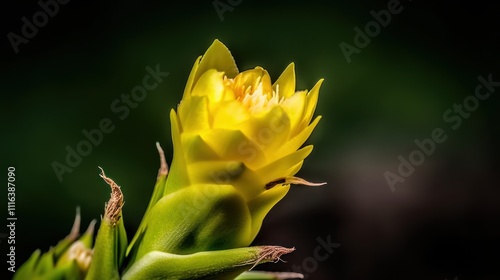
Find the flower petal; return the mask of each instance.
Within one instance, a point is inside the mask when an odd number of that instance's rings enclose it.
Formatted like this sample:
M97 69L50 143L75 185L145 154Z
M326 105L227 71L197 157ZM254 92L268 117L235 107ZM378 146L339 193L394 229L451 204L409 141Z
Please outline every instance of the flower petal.
M300 162L292 167L286 171L284 172L287 174L289 174L289 176L292 176L296 174L301 168L303 164L303 161Z
M259 169L255 171L262 179L267 183L283 177L291 176L291 174L285 173L290 170L290 167L296 165L302 161L312 152L313 146L309 145L297 151L287 155Z
M256 159L263 154L256 145L239 130L217 129L212 129L200 134L202 138L207 144L210 147L215 151L220 158L227 160L249 161L250 160ZM251 147L253 151L247 151L247 146Z
M196 60L190 73L184 90L183 97L182 99L188 98L187 97L191 91L193 86L195 75L196 75L199 64L202 57L203 56L199 56Z
M216 69L217 71L224 72L226 76L230 78L234 78L238 73L238 69L234 60L234 59L229 50L223 43L216 39L212 44L207 50L203 56L201 60L193 80L195 85L202 74L211 69Z
M220 101L224 98L225 86L222 78L224 74L223 72L219 72L214 69L210 69L203 74L196 83L191 93L191 96L207 96L209 100L209 104L211 105Z
M172 109L170 113L171 130L173 146L173 158L169 175L165 184L164 195L167 195L177 190L189 185L189 180L186 163L184 152L182 144L181 137L180 124L176 112Z
M296 134L296 130L300 128L300 124L302 123L303 119L304 112L306 108L306 91L297 92L290 97L285 99L281 105L282 108L284 109L290 120L290 135L292 136Z
M214 114L213 119L213 129L233 129L238 127L238 125L248 119L250 115L248 111L239 101L232 100L230 101L225 101L219 104Z
M315 110L317 104L319 92L321 86L324 80L325 79L320 79L310 91L307 96L307 108L304 115L304 118L303 122L301 126L304 127L308 125L311 120Z
M244 135L249 139L263 151L272 155L274 151L280 148L288 140L290 128L290 121L289 117L281 106L276 106L264 115L254 116L250 118L239 126ZM247 162L251 168L259 168L264 162L253 161L251 162ZM289 150L288 153L295 151Z
M183 101L179 106L179 115L182 132L202 131L210 127L210 120L208 108L208 98L205 96L193 96Z
M263 220L272 207L284 197L290 189L289 184L284 186L276 187L265 191L256 197L248 201L248 205L250 213L252 217L252 226L251 239L255 238L261 227Z
M299 148L303 144L304 144L307 139L311 134L316 126L319 122L322 116L318 116L313 122L298 134L294 137L287 141L277 150L271 155L274 157L280 157L285 155L289 153L289 151L294 151Z
M198 133L184 133L181 135L182 145L184 148L184 152L186 160L188 164L195 161L216 160L220 159L216 152L212 148L208 146Z
M242 162L238 161L222 161L213 160L209 161L200 161L194 162L188 166L188 170L191 181L194 184L226 184L231 185L235 187L235 182L245 170L246 168Z
M191 183L202 184L226 184L231 185L236 189L248 200L249 200L257 196L266 189L266 182L262 180L262 176L249 168L242 161L197 161L189 165L188 170Z
M234 80L234 88L241 89L245 90L246 88L251 87L251 91L255 91L260 83L262 83L263 89L263 94L271 94L272 92L271 79L268 73L264 68L258 66L253 69L247 70L237 75ZM239 93L243 95L243 92Z
M276 87L278 87L280 96L288 97L292 96L295 92L296 82L294 66L294 64L292 61L282 73L273 85L273 88L276 92Z

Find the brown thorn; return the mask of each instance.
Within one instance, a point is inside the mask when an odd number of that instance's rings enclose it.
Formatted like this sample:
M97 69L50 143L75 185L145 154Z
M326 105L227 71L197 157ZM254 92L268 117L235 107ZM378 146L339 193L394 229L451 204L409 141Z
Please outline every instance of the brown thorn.
M280 257L285 254L291 253L291 252L295 251L295 248L287 248L279 246L261 246L261 250L256 258L256 259L240 264L243 265L253 264L253 266L248 270L251 270L261 262L272 261L274 262L283 261Z
M78 205L76 208L76 213L74 222L71 230L69 235L66 237L71 240L75 240L79 235L80 227L81 223L81 219L80 208Z
M92 235L93 235L95 229L96 221L94 218L90 223L86 231L87 234Z
M326 182L318 183L313 183L301 178L291 176L293 177L285 177L274 180L270 182L265 185L265 189L268 190L279 184L296 184L310 186L321 186L326 184Z
M326 182L316 183L310 182L304 179L297 177L293 177L293 176L291 177L287 177L286 179L286 183L292 184L296 184L308 186L321 186L327 184Z
M160 168L158 173L158 177L168 175L168 164L167 164L164 152L159 143L160 142L156 142L156 146L160 157Z
M118 222L120 218L120 213L124 204L123 199L123 195L119 186L110 178L106 176L103 169L100 167L98 168L102 171L99 175L111 188L111 196L108 202L105 206L105 218L109 218L113 225Z

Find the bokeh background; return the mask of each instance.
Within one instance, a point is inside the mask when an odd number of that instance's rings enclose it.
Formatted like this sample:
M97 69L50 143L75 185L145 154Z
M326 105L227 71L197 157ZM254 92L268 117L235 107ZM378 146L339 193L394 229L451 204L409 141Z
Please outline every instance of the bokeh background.
M390 1L218 1L226 5L237 4L220 16L211 1L160 2L118 1L73 1L61 6L59 12L15 53L7 38L8 32L21 33L23 15L30 18L41 8L35 1L4 3L2 10L2 39L1 163L5 181L8 166L16 167L16 244L18 265L37 248L46 250L69 232L77 206L81 207L83 228L93 219L99 219L110 189L98 176L100 166L121 185L126 199L124 217L130 236L137 227L152 191L159 164L154 142L160 141L170 159L171 149L168 113L179 101L188 75L194 61L217 37L230 48L241 70L263 65L275 79L290 62L295 62L298 89L310 89L318 79L325 78L316 112L324 117L308 142L316 146L298 175L313 181L327 181L327 186L315 188L297 186L271 211L254 243L295 246L297 251L284 257L284 262L262 265L261 270L291 271L299 267L312 279L500 279L498 266L500 243L500 193L498 184L499 126L499 88L453 131L442 114L474 93L480 75L499 81L500 37L496 6L486 1L425 3L420 1L401 0L402 12L391 17L391 21L348 63L339 46L343 42L354 45L354 27L364 28L373 18L369 12L385 9ZM413 140L429 138L434 128L442 128L448 137L404 182L396 184L393 192L384 177L386 171L396 173L400 155L406 158L416 147ZM103 118L111 119L115 127L71 173L65 173L60 183L50 165L55 161L64 163L68 145L73 148L85 138L81 131L95 129ZM157 66L171 74L122 120L109 108L112 102L142 82L147 66ZM341 244L321 260L315 259L314 252L321 243L319 239ZM8 252L4 237L0 244L3 259ZM7 201L4 193L2 216L6 215ZM7 272L5 261L1 273Z

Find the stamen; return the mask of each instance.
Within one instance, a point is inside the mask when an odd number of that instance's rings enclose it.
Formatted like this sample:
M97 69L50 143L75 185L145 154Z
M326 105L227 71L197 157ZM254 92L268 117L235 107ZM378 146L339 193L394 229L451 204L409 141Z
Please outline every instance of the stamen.
M224 75L223 80L226 86L232 88L235 94L235 99L239 101L252 113L256 113L265 110L269 110L275 106L281 104L285 98L283 97L280 98L279 91L279 85L276 85L275 89L270 92L264 92L264 85L261 77L257 77L256 81L251 85L236 85L234 79L228 78ZM254 88L255 83L257 85Z

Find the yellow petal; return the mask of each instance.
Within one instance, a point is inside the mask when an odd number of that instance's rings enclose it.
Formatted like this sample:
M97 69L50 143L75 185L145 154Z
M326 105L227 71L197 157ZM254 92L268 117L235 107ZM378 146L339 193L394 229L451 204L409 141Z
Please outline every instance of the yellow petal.
M301 168L303 164L303 161L300 162L286 171L285 173L288 174L290 174L286 176L292 176L296 174Z
M255 238L261 227L263 220L272 207L284 197L290 189L290 185L286 185L273 188L265 191L259 195L248 202L248 205L252 219L252 229L251 236L252 240Z
M201 75L210 69L216 69L217 71L224 72L226 76L230 78L234 78L238 74L238 70L234 59L229 50L223 43L216 39L212 44L207 50L203 56L201 60L195 75L194 80L195 85Z
M248 110L238 101L232 100L230 101L225 101L219 104L214 114L212 127L215 129L221 128L222 129L233 129L238 128L238 125L246 120L250 117Z
M194 162L188 166L188 170L191 183L206 184L227 184L231 185L235 188L248 200L253 198L265 191L266 183L260 175L246 166L245 164L240 161L213 161L200 161Z
M269 75L267 71L261 67L256 67L253 69L247 70L237 75L234 80L234 89L242 89L244 90L250 86L252 92L258 87L259 83L262 83L263 89L263 93L267 94L271 94L272 92L271 80ZM244 95L244 92L240 92L240 95Z
M196 83L191 93L191 96L207 96L211 104L218 102L223 98L225 90L225 86L223 80L223 75L225 74L214 69L210 69L204 73Z
M170 112L170 117L172 138L173 144L173 158L170 171L167 179L166 186L164 191L164 195L166 195L176 191L177 190L189 185L189 181L185 157L180 135L181 135L178 118L176 112L172 109Z
M317 104L319 92L321 86L324 80L325 79L320 79L310 91L307 96L307 108L304 115L304 120L301 126L303 127L307 126L310 122L314 113Z
M180 117L180 121L181 127L183 132L202 131L206 129L210 128L210 123L208 107L208 100L206 96L194 96L187 99L182 102L179 107Z
M294 64L292 61L282 73L273 85L273 89L279 88L279 92L280 96L288 97L292 96L295 92L296 80L295 75Z
M230 185L235 186L235 182L239 177L245 170L246 168L242 162L236 161L219 161L214 160L210 161L198 161L188 165L188 170L190 179L193 184L226 184Z
M174 109L171 109L170 114L171 131L174 151L182 151L181 138L181 132L180 130L178 117Z
M322 116L318 116L313 122L298 134L294 137L284 143L283 144L279 149L274 152L272 156L275 157L281 157L291 152L289 151L294 151L300 148L311 134L314 129L319 122Z
M290 120L291 135L294 135L302 122L305 109L306 109L306 91L297 92L290 97L285 99L281 105L282 108L284 109Z
M184 152L186 160L188 164L195 161L217 160L220 158L211 147L209 147L197 132L193 133L184 133L181 135L182 145L184 148Z
M202 139L206 142L208 146L212 148L220 158L227 160L234 160L245 161L253 157L257 157L257 154L262 154L261 150L256 150L251 154L245 151L246 143L252 142L239 130L215 129L211 129L201 134ZM251 146L255 149L260 148L253 145Z
M202 56L199 56L196 60L190 73L187 81L183 95L183 99L187 98L187 97L191 91L193 86L195 76L197 72L198 67Z
M280 178L292 175L285 173L292 167L304 160L312 151L313 147L311 144L297 151L287 155L263 167L256 171L259 175L265 182L270 182Z
M288 140L290 128L290 120L288 115L280 106L276 106L264 115L253 116L239 126L240 129L247 138L252 140L261 150L271 154ZM257 162L252 162L250 167L255 168L260 166Z

